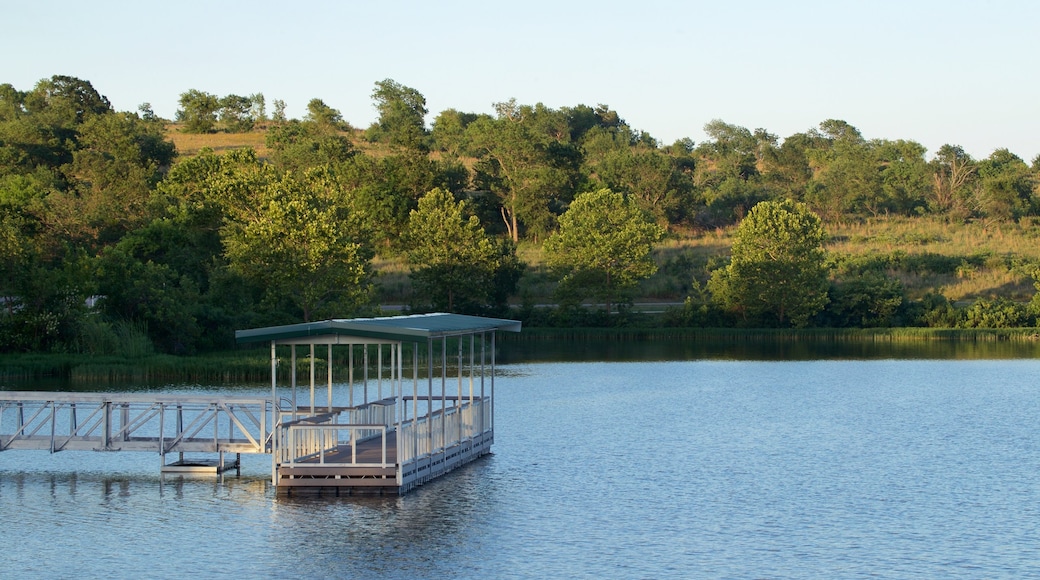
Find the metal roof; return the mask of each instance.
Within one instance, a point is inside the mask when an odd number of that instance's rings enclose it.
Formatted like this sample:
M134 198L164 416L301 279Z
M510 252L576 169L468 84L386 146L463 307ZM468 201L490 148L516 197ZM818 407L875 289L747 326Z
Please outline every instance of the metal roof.
M370 318L338 319L236 331L236 342L241 343L270 341L325 344L329 337L336 337L418 342L431 338L460 335L466 335L498 330L514 332L521 332L521 321L444 313L425 314Z

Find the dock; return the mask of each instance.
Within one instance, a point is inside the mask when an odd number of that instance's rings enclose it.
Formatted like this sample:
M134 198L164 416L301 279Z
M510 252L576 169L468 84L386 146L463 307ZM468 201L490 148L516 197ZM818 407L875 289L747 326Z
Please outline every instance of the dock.
M200 397L155 394L0 391L0 452L19 449L153 452L159 455L162 472L220 472L237 467L240 454L271 454L271 479L279 494L401 494L491 452L494 436L494 405L496 332L520 332L519 321L440 313L373 318L342 319L236 331L238 343L269 343L271 366L271 398ZM307 371L302 385L297 371L302 365ZM279 373L279 366L289 364L289 372ZM204 459L185 455L210 454ZM289 385L278 383L287 374Z

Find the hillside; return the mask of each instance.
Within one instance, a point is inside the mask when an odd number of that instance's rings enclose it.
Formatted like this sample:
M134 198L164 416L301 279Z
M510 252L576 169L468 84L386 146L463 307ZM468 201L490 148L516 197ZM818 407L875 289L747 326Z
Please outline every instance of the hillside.
M917 299L929 293L941 293L952 301L968 301L978 298L1004 297L1017 301L1028 301L1035 291L1032 276L1033 267L1040 263L1040 235L1035 218L1025 218L1018 223L952 223L937 217L880 217L860 222L825 224L829 237L826 248L834 260L844 262L882 261L888 273L904 285L908 298ZM735 226L707 232L678 234L665 241L654 253L660 271L642 284L641 296L635 302L681 302L692 292L694 281L703 286L715 261L728 253ZM217 152L246 147L253 147L262 158L267 154L263 130L241 133L186 134L171 124L166 132L181 156L192 156L207 147ZM521 293L536 303L551 300L553 281L543 270L540 246L521 243L520 254L529 267L521 285ZM394 258L380 258L374 262L380 276L381 302L388 304L407 302L410 291L406 266ZM369 154L380 155L382 146L367 143L352 134L354 145Z

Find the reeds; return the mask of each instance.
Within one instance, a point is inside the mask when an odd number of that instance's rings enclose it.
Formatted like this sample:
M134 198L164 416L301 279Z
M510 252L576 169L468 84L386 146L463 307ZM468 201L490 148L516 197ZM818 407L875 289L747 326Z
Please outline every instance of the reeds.
M916 328L879 328L863 329L841 328L785 329L679 328L526 328L520 334L503 334L499 340L504 345L545 340L645 342L682 340L734 344L744 343L829 342L884 342L888 343L937 341L954 342L1031 342L1040 341L1040 330L1033 328L1003 329L964 329Z

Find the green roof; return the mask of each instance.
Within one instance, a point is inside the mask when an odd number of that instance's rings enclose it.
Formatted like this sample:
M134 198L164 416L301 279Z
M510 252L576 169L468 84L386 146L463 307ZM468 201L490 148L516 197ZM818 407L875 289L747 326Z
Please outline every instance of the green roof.
M483 332L500 330L520 333L521 321L442 313L371 318L338 319L235 331L237 343L262 342L311 342L324 345L329 337L353 337L365 339L418 342L431 338L475 334Z

